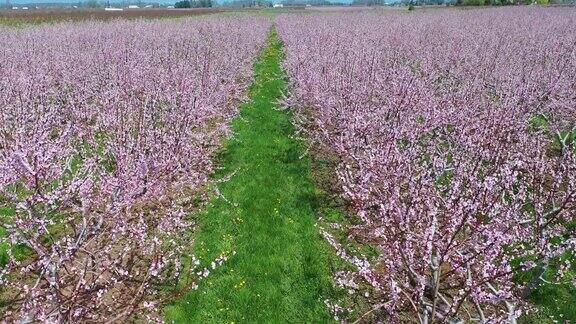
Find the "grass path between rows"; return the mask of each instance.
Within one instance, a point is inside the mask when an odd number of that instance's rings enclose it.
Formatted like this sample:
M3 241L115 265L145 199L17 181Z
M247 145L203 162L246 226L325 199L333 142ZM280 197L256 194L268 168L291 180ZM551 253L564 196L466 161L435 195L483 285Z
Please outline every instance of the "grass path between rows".
M254 66L255 79L250 91L250 101L241 106L240 115L232 125L236 135L227 144L217 160L223 168L216 177L224 177L236 171L231 179L218 185L222 197L215 200L200 217L200 227L196 242L201 260L211 260L223 252L236 251L235 255L200 284L199 288L166 308L166 319L180 323L229 323L326 322L331 320L323 300L332 294L330 250L315 226L315 211L318 204L310 174L310 159L300 157L303 151L303 144L292 137L294 132L289 113L279 110L277 102L286 86L285 77L281 67L282 46L274 29L270 34L267 45Z

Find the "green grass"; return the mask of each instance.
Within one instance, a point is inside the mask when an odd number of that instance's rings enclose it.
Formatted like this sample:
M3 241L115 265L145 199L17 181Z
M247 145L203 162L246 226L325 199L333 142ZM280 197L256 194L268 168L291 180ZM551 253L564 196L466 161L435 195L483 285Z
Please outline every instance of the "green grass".
M538 311L521 317L519 322L524 324L533 323L551 323L555 320L562 322L565 320L576 321L576 287L570 282L574 275L574 267L572 267L563 280L559 283L552 283L540 282L537 287L530 295L528 300L536 307ZM550 270L546 271L544 277L550 279L554 278L558 269L558 265L554 261ZM534 275L533 271L530 271L519 274L520 280L525 283L532 279Z
M299 157L303 151L303 144L292 137L294 131L289 113L278 110L277 101L286 85L285 76L280 65L282 58L282 46L273 30L267 46L254 66L255 80L250 92L251 101L241 107L240 117L233 123L235 137L228 142L218 159L223 168L215 177L224 177L236 171L232 179L218 184L222 197L215 200L200 217L200 227L196 242L199 257L207 262L219 255L233 250L238 253L201 283L199 289L190 293L166 308L165 318L178 322L205 323L260 322L327 322L331 320L323 301L334 293L331 281L332 253L315 226L315 212L318 207L318 201L310 174L310 159Z
M543 284L531 294L530 299L538 309L538 313L532 313L520 319L520 323L551 323L555 320L562 322L565 320L576 321L576 288L568 282L564 284Z
M5 238L8 234L6 230L2 225L5 224L10 217L13 216L14 212L11 208L0 207L0 266L5 266L8 262L8 249L9 247L7 242L3 242L1 238Z

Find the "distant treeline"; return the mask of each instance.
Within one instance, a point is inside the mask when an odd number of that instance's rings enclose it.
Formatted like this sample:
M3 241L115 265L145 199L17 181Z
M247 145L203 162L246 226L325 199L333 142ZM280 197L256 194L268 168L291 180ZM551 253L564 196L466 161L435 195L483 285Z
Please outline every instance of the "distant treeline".
M213 6L212 0L183 0L175 3L174 7L177 8L208 8Z

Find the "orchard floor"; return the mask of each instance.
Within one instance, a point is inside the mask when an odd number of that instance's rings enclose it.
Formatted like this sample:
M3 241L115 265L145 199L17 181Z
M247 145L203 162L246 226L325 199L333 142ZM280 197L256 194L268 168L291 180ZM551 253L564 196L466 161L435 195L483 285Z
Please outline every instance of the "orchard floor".
M201 260L212 260L222 253L237 252L225 264L200 283L200 287L168 307L165 316L168 321L193 323L316 322L331 321L323 299L333 294L331 281L332 265L330 249L315 226L315 209L318 203L310 173L310 160L303 156L303 143L293 137L294 132L289 113L280 110L277 102L286 86L285 77L281 68L282 46L273 30L266 46L254 67L255 79L250 91L250 101L242 106L240 115L233 124L235 135L227 144L218 159L222 168L216 178L234 174L230 179L219 184L220 198L216 199L200 217L200 229L195 243Z

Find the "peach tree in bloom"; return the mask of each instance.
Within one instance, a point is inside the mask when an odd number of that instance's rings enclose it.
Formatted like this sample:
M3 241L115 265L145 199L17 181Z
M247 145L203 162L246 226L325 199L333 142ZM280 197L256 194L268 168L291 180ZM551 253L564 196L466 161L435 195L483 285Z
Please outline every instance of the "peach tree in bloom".
M341 255L354 264L359 270L339 277L339 284L355 289L362 280L374 289L373 309L389 320L400 321L405 313L420 322L504 321L513 322L527 309L526 296L542 282L569 282L574 279L570 272L574 258L576 201L576 35L571 30L576 22L574 9L508 8L466 12L440 12L403 15L371 15L307 17L282 16L278 20L278 28L287 52L285 68L292 79L292 90L284 104L296 110L295 121L310 141L338 159L337 173L339 189L362 222L350 228L349 233L356 241L376 247L380 254L374 260L351 255L327 230L324 234ZM529 271L534 279L524 282L515 281L518 272Z
M250 78L251 64L265 40L270 23L264 19L221 18L217 19L145 22L67 23L15 29L3 27L0 31L0 186L1 225L7 234L2 240L8 246L0 268L0 320L64 322L95 321L118 321L137 315L152 319L164 296L158 288L168 283L193 287L198 279L206 276L210 269L200 269L191 249L191 233L194 224L189 215L196 206L194 197L201 196L213 169L210 158L224 136L229 133L228 123L235 114L238 101L242 99ZM212 264L212 269L225 260L228 255L223 255Z

